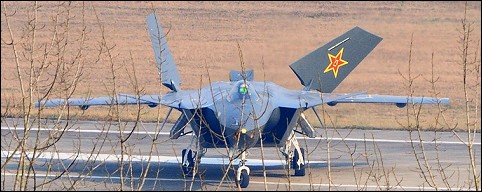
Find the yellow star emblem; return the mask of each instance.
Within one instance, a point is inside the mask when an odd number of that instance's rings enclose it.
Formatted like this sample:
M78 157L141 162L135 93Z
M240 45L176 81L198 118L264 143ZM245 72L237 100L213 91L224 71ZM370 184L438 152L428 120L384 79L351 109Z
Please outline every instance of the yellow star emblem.
M330 63L324 71L324 73L326 73L330 71L333 71L335 79L337 77L338 69L342 66L348 64L348 62L342 59L342 55L343 55L344 48L342 48L337 54L336 56L332 55L333 54L328 53L328 57L330 61Z

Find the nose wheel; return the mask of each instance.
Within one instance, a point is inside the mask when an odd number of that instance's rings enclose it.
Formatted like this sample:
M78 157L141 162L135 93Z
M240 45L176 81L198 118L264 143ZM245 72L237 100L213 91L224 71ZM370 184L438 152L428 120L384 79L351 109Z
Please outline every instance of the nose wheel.
M244 165L240 167L239 167L237 171L237 178L236 182L239 187L242 188L246 188L249 184L249 171L250 171L248 167Z
M249 167L246 166L246 152L244 151L241 156L240 164L237 170L236 175L236 183L240 188L244 188L248 187L249 183L249 175L250 171Z

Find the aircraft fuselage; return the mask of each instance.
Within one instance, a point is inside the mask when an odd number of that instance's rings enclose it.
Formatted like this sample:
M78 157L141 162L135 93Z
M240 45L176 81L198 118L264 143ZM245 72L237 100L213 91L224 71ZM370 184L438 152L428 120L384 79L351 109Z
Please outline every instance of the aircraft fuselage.
M210 93L213 86L219 92L213 93L213 104L199 109L182 110L188 117L188 119L192 119L190 123L194 133L199 137L201 146L205 148L222 147L226 147L240 149L246 149L257 146L260 146L262 141L263 146L284 146L286 138L296 124L299 113L303 108L297 109L279 107L276 103L287 91L282 91L283 87L270 82L242 81L234 82L216 82L202 88L201 92L208 89Z

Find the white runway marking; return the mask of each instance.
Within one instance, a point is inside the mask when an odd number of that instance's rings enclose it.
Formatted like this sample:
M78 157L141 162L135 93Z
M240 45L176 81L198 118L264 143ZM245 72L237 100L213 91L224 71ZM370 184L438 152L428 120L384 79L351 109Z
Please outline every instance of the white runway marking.
M334 141L343 141L372 142L372 141L377 142L401 143L409 143L412 141L408 140L386 139L373 139L365 138L367 139L355 138L341 138L331 137L333 138L319 137L312 138L304 137L295 137L298 139L320 140L324 140L328 139ZM438 144L465 144L460 141L441 141L439 140L435 141L431 140L429 141L422 141L422 143L433 144L437 143ZM76 130L67 130L67 132L86 133L106 133L106 130L82 130L78 129ZM134 133L139 134L148 134L153 135L157 134L164 135L169 135L169 132L159 132L139 131L134 131ZM15 130L13 127L1 127L2 130ZM49 128L42 128L41 131L59 131ZM109 133L114 134L118 134L121 132L119 131L110 130ZM481 142L474 142L473 145L481 145ZM130 133L130 131L123 131L124 135ZM420 143L420 140L413 140L414 143ZM21 131L24 129L17 127L16 130ZM35 131L39 128L33 128L31 130Z
M454 188L438 188L414 186L391 186L361 185L339 184L307 183L303 182L299 183L291 182L292 183L272 181L267 182L251 180L249 185L267 185L271 188L279 186L286 186L290 185L294 187L299 186L325 187L340 188L346 190L355 190L359 189L370 190L390 189L413 190L468 190L470 189ZM91 154L61 153L44 152L37 158L60 160L70 160L78 155L77 160L88 160L90 155ZM335 138L317 137L315 138L305 138L308 139L313 139L324 140L328 139L334 141L354 141L361 142L365 141L370 142L374 142L409 143L409 140L370 139L348 138ZM178 164L181 160L181 157L169 156L151 156L151 162L174 163ZM109 161L117 162L121 159L119 155L109 154L99 154L90 158L100 162ZM210 158L206 157L201 159L201 164L228 164L229 160L226 158ZM130 156L124 156L125 161L140 162L147 162L149 157L146 155L132 155ZM81 175L80 178L91 179L99 179L120 180L120 177L96 175ZM149 177L144 179L147 181L160 181L185 182L185 179L181 178L177 179L173 178L155 178ZM264 162L265 166L276 166L285 165L285 160L265 160ZM105 131L99 130L67 130L67 132L84 133L105 133ZM262 166L262 160L249 159L246 164L253 166ZM1 127L2 135L6 133L2 130L13 131L23 131L23 128ZM452 141L439 141L435 142L441 144L463 144L462 142ZM1 151L1 157L2 159L13 154L13 151ZM34 177L56 177L59 175L44 173L46 174L38 174ZM156 132L140 131L135 130L134 134L156 134ZM213 183L218 183L222 180L204 180L204 182ZM77 178L79 175L63 175L62 178L66 178L70 177ZM2 173L2 176L14 176L17 174L11 173ZM56 130L47 128L43 128L39 131L58 131ZM310 161L310 163L326 163L326 161ZM117 134L121 133L118 131L109 131L109 133ZM161 135L169 135L169 132L160 132ZM237 165L240 160L235 160L232 165ZM435 143L434 141L421 141L424 143ZM140 180L142 178L127 178L130 179ZM17 153L12 157L17 158L19 154ZM473 144L476 145L480 145L480 141ZM36 128L32 128L32 130L39 130ZM128 131L124 131L124 133L131 133ZM32 154L27 153L31 158ZM301 139L305 137L297 137ZM224 181L225 183L229 181Z
M99 162L119 162L121 157L120 155L110 154L94 154L78 153L80 154L72 153L58 153L44 152L36 156L39 159L44 159L73 160L78 154L77 160L90 160L95 159ZM181 163L181 157L169 156L158 156L152 155L150 162L171 163ZM229 163L229 158L216 158L202 157L201 160L201 164L228 165ZM146 155L124 155L124 161L141 162L148 162L150 156ZM286 164L284 160L264 160L264 165L267 166L278 166ZM246 164L250 166L263 166L263 161L260 159L248 159ZM13 155L14 158L20 158L19 152L13 154L13 151L1 151L1 157L5 158ZM239 165L239 159L233 160L232 165ZM310 161L310 163L326 163L326 161ZM33 154L31 152L27 153L29 158L32 158Z
M418 190L436 190L436 188L424 186L425 187L401 186L385 186L365 185L361 185L335 184L309 183L299 183L293 182L289 183L279 181L281 182L267 182L266 185L285 186L304 186L323 187L340 188L354 189L373 190L387 189ZM87 179L118 180L122 179L120 177L112 176L101 176L85 175L81 175L80 178ZM182 182L186 182L184 178L179 179L157 178L147 177L143 179L146 181L170 181L172 182L177 181ZM461 188L437 188L437 190L459 190L466 191L469 189ZM265 182L261 181L256 181L250 180L250 186L255 185L264 185ZM41 177L39 178L47 177L54 178L58 176L53 174L43 175L37 173L36 177ZM220 183L222 180L203 180L203 182L208 183ZM129 178L123 177L125 179L140 180L142 179L137 177ZM2 175L9 176L16 176L16 174L10 173L6 173ZM70 175L63 175L62 178L66 178L70 177ZM72 178L76 179L80 176L72 176ZM225 180L224 183L230 182ZM195 180L195 182L199 182L199 180ZM188 179L187 182L191 182ZM471 191L475 191L472 188ZM271 188L267 190L272 190Z

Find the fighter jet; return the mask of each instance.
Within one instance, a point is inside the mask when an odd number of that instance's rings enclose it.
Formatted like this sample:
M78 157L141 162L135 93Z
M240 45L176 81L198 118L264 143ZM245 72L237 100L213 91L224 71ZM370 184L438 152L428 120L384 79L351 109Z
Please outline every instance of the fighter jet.
M344 93L331 93L365 57L381 42L381 38L359 27L355 27L296 61L289 66L301 82L300 89L290 90L271 82L261 81L254 81L254 70L231 70L229 76L229 81L212 82L197 90L181 90L181 79L161 26L156 17L155 13L150 13L146 20L162 85L170 89L166 94L138 95L120 94L114 97L108 97L42 100L36 103L36 107L78 106L84 111L91 106L106 105L131 105L144 104L154 108L160 105L169 107L168 115L174 109L180 111L180 115L170 131L170 138L175 139L187 135L192 135L192 142L197 144L187 146L182 152L182 171L187 174L196 174L194 167L206 153L208 148L226 147L230 158L240 160L235 174L237 186L245 189L249 184L250 168L246 165L247 159L247 151L254 147L276 147L286 159L287 163L294 171L294 176L305 176L305 151L300 146L295 136L296 133L312 138L316 136L316 132L303 113L311 109L319 117L315 107L324 104L331 106L341 103L383 103L394 104L399 107L404 107L408 104L448 104L449 98L416 97L368 94L364 92Z

